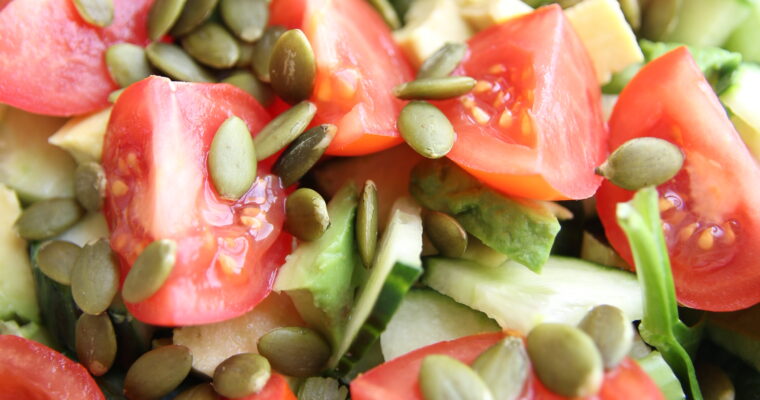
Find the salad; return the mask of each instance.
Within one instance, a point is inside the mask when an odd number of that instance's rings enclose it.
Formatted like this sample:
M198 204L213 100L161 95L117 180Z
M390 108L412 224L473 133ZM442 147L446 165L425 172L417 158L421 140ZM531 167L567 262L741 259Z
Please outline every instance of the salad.
M0 349L0 399L187 399L308 400L573 399L755 399L760 391L760 297L758 183L760 179L760 66L760 2L741 0L0 0Z

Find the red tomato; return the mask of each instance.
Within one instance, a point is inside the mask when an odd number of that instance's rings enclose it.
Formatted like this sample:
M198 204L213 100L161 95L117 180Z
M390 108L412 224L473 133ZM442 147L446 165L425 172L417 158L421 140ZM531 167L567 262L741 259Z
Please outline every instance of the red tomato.
M650 136L665 139L679 146L685 154L685 166L673 179L658 187L664 233L670 256L678 300L688 307L716 311L729 311L745 308L760 302L760 271L757 267L760 251L758 240L760 236L760 191L756 188L760 178L760 170L728 118L718 99L686 49L679 48L647 64L621 93L610 120L611 144L612 149L635 137ZM597 196L597 209L610 242L623 258L633 265L632 255L626 238L617 224L615 213L617 203L629 200L634 193L604 182Z
M263 390L256 394L244 397L236 400L298 400L291 390L286 379L281 375L273 373Z
M111 246L120 257L123 277L145 246L157 239L174 239L178 246L176 263L167 281L157 293L145 301L126 305L134 316L144 322L159 325L192 325L228 319L249 311L268 294L277 268L290 250L290 237L280 234L284 218L284 192L278 177L268 174L269 165L259 164L259 179L245 196L234 202L220 198L210 182L207 167L207 153L216 130L232 114L245 120L251 132L257 132L271 119L261 106L246 93L230 85L169 82L167 78L151 77L128 87L113 108L104 145L103 164L108 179L105 212L111 232Z
M394 86L413 79L413 70L391 37L390 31L377 12L364 0L272 0L270 23L303 30L312 45L317 60L317 74L314 92L311 99L317 106L316 124L331 123L338 127L337 135L327 150L327 154L338 155L361 155L383 150L401 142L396 126L396 119L405 102L395 98L390 92Z
M5 6L0 13L0 103L5 103L35 113L65 116L87 113L106 107L108 94L119 87L111 79L105 64L104 53L110 45L121 42L128 42L143 45L147 44L147 13L153 0L114 0L114 19L111 25L102 29L88 24L78 15L72 0L15 0Z
M508 332L475 335L438 343L414 351L385 363L360 376L351 383L351 399L356 400L423 400L418 383L419 370L424 357L433 354L445 354L470 365L481 353L503 338L509 336ZM655 400L663 399L661 392L644 371L634 362L627 358L616 369L606 373L602 388L597 395L583 398L587 400L616 400L620 399ZM548 391L533 375L527 383L521 400L560 400L565 398Z
M503 192L522 197L547 200L587 198L593 195L601 181L592 170L604 160L607 153L607 132L601 112L600 91L593 67L584 47L558 5L552 5L480 32L469 40L469 51L455 74L474 77L479 81L472 93L438 104L452 122L458 138L448 157L484 182Z
M92 377L84 367L61 354L39 343L19 337L10 335L0 335L0 400L103 400L104 396Z

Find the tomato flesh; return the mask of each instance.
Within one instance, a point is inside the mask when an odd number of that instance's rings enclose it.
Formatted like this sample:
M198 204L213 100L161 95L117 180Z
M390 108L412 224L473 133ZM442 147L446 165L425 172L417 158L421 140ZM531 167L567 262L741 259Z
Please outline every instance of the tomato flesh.
M207 167L207 153L216 130L230 115L238 116L246 122L251 132L257 132L271 119L262 107L246 93L230 85L170 82L167 78L150 77L131 86L123 92L113 109L104 145L103 164L109 183L106 196L105 213L111 232L111 246L121 259L122 276L126 275L132 264L145 246L157 239L173 239L178 246L176 263L167 281L155 295L139 303L127 303L127 307L135 317L147 323L170 326L199 324L229 319L247 312L268 294L277 268L290 250L290 237L280 233L284 218L284 191L278 178L268 173L268 164L260 163L258 179L249 191L237 202L220 198L209 179Z
M11 335L0 335L0 400L103 400L104 396L95 382L84 367L52 349L34 341Z
M679 302L688 307L716 311L729 311L745 308L760 302L760 273L755 262L760 256L760 248L757 244L760 237L760 192L755 185L760 179L760 170L733 127L715 94L686 49L679 48L653 61L643 68L621 94L610 119L611 147L615 148L634 137L651 136L667 140L679 146L685 155L684 167L673 179L659 186L661 216ZM633 265L633 258L626 238L616 221L615 210L617 203L629 200L634 193L604 182L597 196L597 208L610 242L626 261Z
M266 385L260 392L252 395L237 399L238 400L298 400L291 390L286 379L281 374L273 373Z

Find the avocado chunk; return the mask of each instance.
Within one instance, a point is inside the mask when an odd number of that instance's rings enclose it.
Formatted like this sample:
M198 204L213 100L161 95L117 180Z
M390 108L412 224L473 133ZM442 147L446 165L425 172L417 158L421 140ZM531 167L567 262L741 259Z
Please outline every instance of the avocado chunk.
M113 106L108 108L89 114L77 117L71 119L50 137L49 142L54 145L66 151L80 164L92 161L100 163L103 145L109 119Z
M509 197L486 186L448 159L424 160L413 169L410 184L410 192L420 204L430 209L446 213L454 217L466 231L476 237L486 245L506 255L511 259L537 272L548 258L555 238L560 228L557 218L543 202Z
M720 95L720 99L729 111L730 117L745 144L756 159L760 161L760 103L757 98L760 91L760 66L749 63L742 63L731 78L731 82L727 89Z

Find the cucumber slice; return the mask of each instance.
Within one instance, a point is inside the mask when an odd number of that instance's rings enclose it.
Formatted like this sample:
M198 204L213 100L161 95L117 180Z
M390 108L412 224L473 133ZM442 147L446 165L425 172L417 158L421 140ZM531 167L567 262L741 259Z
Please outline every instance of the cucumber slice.
M729 50L741 53L745 61L760 62L760 46L757 45L760 43L760 2L755 1L753 5L750 14L738 28L732 32L725 44L724 47Z
M449 297L428 289L410 291L405 297L399 308L380 337L383 355L387 361L422 347L435 343L480 333L500 331L498 324L483 313L456 302Z
M720 99L730 112L731 119L745 144L756 159L760 160L760 103L757 98L760 91L760 66L748 63L742 63L731 78L732 84L720 95Z
M515 262L508 262L505 266L498 268L485 267L468 260L433 257L425 260L425 274L423 282L434 289L451 297L456 301L481 311L497 321L501 327L527 333L536 325L543 322L554 322L576 325L592 307L603 304L613 305L623 310L631 320L639 319L643 316L641 290L635 275L625 271L604 267L577 259L552 256L544 265L541 273L537 274Z
M681 43L698 46L720 46L727 40L729 36L747 17L751 10L751 2L747 0L688 0L683 2L678 13L677 21L673 30L659 40Z
M665 400L681 400L687 398L679 381L670 367L665 361L660 353L656 351L652 351L646 356L636 361L639 365L650 377L660 389L663 394Z

